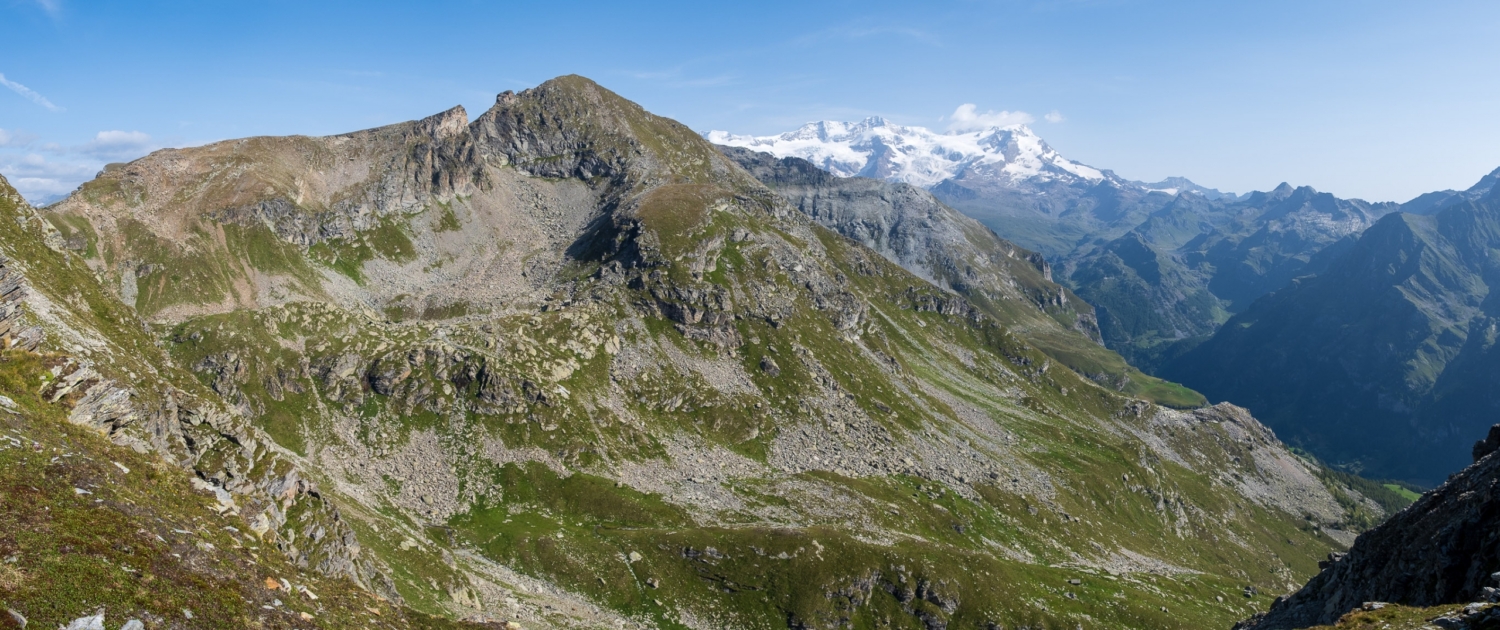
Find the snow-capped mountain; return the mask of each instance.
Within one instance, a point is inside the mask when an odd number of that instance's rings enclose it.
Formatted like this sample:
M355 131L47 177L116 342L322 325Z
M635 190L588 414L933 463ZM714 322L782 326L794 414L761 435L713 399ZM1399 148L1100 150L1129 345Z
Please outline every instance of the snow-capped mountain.
M980 177L1004 184L1040 183L1060 180L1064 183L1096 183L1105 179L1126 183L1109 173L1065 158L1023 124L956 133L939 133L922 127L895 125L877 116L855 123L828 121L808 123L794 131L772 136L735 135L724 131L711 131L702 135L715 144L743 147L783 157L799 157L841 177L859 176L902 182L926 188L959 176Z

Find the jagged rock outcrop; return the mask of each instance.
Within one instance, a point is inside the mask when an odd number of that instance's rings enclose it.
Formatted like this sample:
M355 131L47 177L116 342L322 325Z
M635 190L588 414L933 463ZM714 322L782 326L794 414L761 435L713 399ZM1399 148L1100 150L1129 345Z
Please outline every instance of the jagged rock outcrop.
M23 326L20 321L21 305L27 294L21 275L6 264L4 259L0 257L0 348L13 348L30 351L35 350L42 340L42 329L37 326Z
M1359 536L1347 553L1330 554L1320 573L1294 594L1277 599L1268 612L1235 626L1241 630L1279 630L1329 624L1366 602L1388 602L1420 607L1488 600L1496 584L1494 574L1500 570L1500 459L1493 447L1500 433L1500 425L1495 425L1487 438L1475 445L1476 462L1379 526Z

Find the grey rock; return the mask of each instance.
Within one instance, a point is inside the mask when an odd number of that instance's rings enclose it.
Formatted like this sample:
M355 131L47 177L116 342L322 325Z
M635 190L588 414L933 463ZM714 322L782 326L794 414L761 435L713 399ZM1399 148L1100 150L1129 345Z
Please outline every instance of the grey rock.
M124 624L119 630L146 630L143 622L137 619L131 619Z
M1500 565L1500 457L1485 456L1379 526L1359 536L1347 554L1330 554L1329 560L1321 563L1322 571L1296 593L1277 600L1267 613L1237 624L1236 629L1274 630L1331 624L1343 614L1368 602L1384 601L1424 607L1483 600L1491 595L1486 590Z
M1497 450L1500 450L1500 424L1496 424L1491 427L1486 437L1476 442L1473 447L1472 452L1473 461L1477 462Z
M66 626L66 630L104 630L104 614L100 613L95 615L75 619Z
M16 627L23 629L27 627L28 621L26 617L19 612L15 610L7 608L6 612L14 623Z

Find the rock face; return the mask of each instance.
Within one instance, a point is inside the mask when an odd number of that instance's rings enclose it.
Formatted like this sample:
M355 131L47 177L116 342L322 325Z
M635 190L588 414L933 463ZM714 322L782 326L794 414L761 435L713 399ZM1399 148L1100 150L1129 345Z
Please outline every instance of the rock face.
M935 285L958 292L977 304L993 303L998 311L1002 302L1019 302L1042 314L1048 314L1096 343L1100 342L1092 308L1052 280L1051 266L1038 254L1020 248L1004 240L974 220L948 208L923 189L911 185L861 177L837 177L800 158L784 158L723 145L718 148L767 185L772 187L816 222L857 241Z
M1495 455L1491 439L1500 435L1500 425L1493 426L1489 437L1475 445L1477 461L1378 527L1359 536L1346 554L1332 554L1321 572L1293 595L1278 599L1268 612L1235 626L1242 629L1275 630L1329 624L1364 602L1389 602L1421 607L1490 599L1487 588L1496 586L1494 575L1500 568L1500 456Z

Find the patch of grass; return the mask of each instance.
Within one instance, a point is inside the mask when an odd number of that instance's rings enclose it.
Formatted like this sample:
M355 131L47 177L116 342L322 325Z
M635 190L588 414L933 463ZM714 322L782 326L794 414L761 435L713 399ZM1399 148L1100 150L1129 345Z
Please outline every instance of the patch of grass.
M0 515L0 591L0 606L22 612L33 627L59 627L102 608L111 628L130 618L145 619L149 625L190 625L194 627L290 627L363 628L379 624L399 628L467 628L476 626L416 614L378 599L348 581L304 572L287 562L271 542L255 539L245 518L212 510L213 496L190 488L186 472L148 455L115 445L93 431L66 422L64 407L47 403L36 394L35 383L60 358L6 351L0 353L0 392L17 403L17 412L0 411ZM312 589L318 600L266 586L267 577Z
M1345 614L1334 625L1320 625L1307 630L1420 630L1436 627L1427 622L1438 617L1460 613L1464 608L1465 604L1453 604L1430 607L1415 607L1396 604L1389 604L1377 610L1367 611L1358 609Z
M1392 482L1380 484L1385 488L1395 493L1408 501L1413 503L1421 497L1420 493L1413 490L1402 484Z
M452 203L441 203L440 201L439 206L440 212L438 221L435 228L437 232L444 232L457 231L461 229L461 225L452 207Z
M649 191L642 200L637 215L647 229L655 233L660 241L664 257L673 258L686 252L697 240L692 237L692 232L710 218L709 209L711 205L729 197L731 193L717 186L700 184L679 184L660 186Z
M1200 393L1180 384L1149 376L1135 371L1131 378L1131 385L1126 387L1126 392L1167 407L1179 409L1191 409L1205 406L1209 401Z
M404 226L399 219L385 218L375 227L345 239L326 240L309 247L309 257L362 284L364 280L362 268L364 263L379 258L399 263L410 262L416 258L415 246L410 239Z

